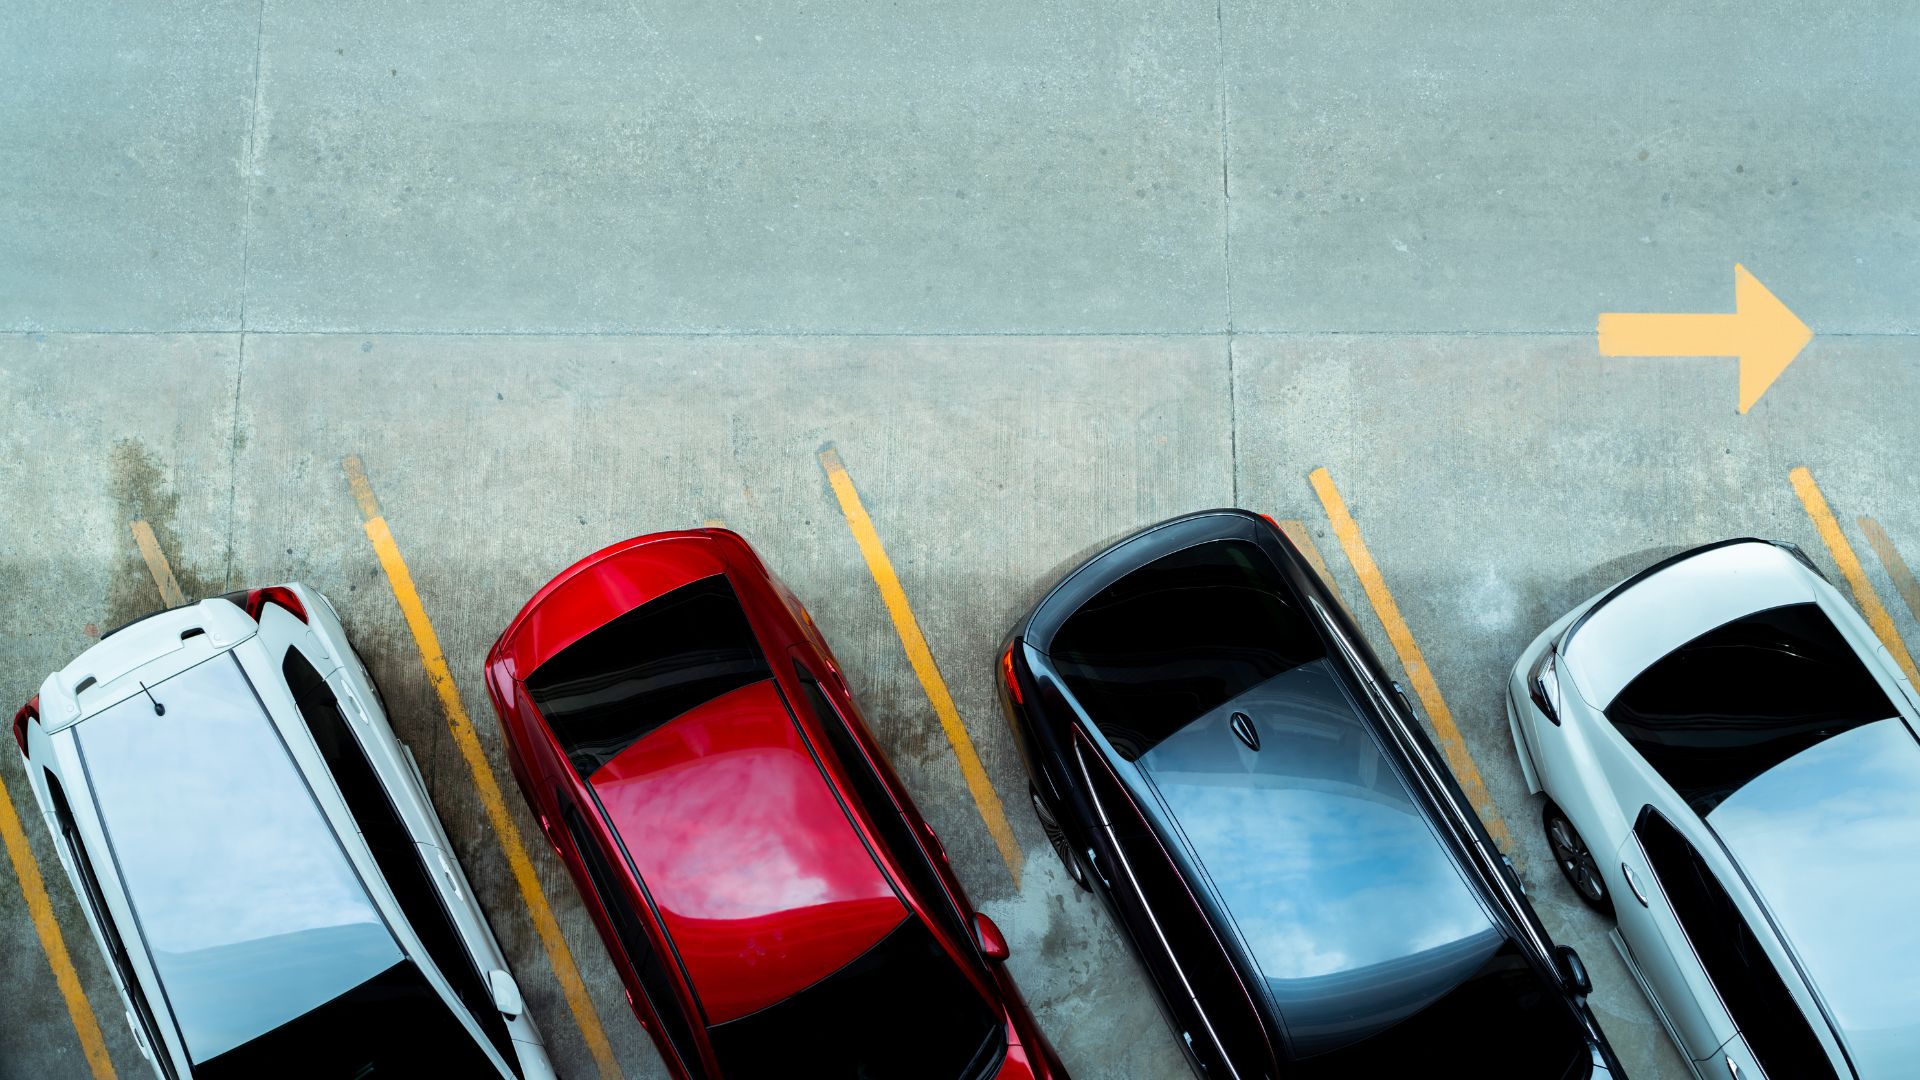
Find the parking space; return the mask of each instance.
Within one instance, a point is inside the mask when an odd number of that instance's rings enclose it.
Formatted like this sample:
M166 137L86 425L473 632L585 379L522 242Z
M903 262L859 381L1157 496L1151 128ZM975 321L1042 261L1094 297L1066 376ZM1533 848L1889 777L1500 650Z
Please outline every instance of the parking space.
M1552 931L1592 965L1597 1009L1633 1077L1678 1078L1685 1070L1591 916L1554 872L1500 707L1507 666L1538 630L1585 597L1678 548L1742 533L1794 540L1861 604L1892 651L1920 646L1920 447L1913 418L1920 395L1920 169L1910 72L1920 21L1906 6L1505 4L1442 16L1413 5L979 1L909 14L850 5L479 3L301 5L191 2L84 9L29 2L0 13L0 319L0 702L17 703L103 632L174 599L298 578L330 596L378 680L565 1077L664 1075L568 879L509 781L479 673L486 647L530 593L577 557L632 534L722 521L748 538L814 612L872 725L979 905L1009 934L1014 972L1076 1077L1182 1077L1181 1059L1114 927L1051 857L992 689L993 648L1046 582L1099 542L1179 512L1232 503L1271 514L1306 544L1422 711ZM146 1069L12 753L0 753L0 780L22 820L0 879L0 1080L144 1075ZM1733 360L1599 358L1592 329L1600 311L1725 312L1738 260L1813 327L1814 342L1748 415L1735 413Z
M1901 489L1919 462L1898 442L1836 452L1787 426L1739 424L1694 364L1616 369L1561 338L1239 338L1231 373L1218 342L1175 339L833 339L357 338L317 335L253 338L241 385L213 339L169 346L177 370L202 374L187 406L215 416L207 431L137 427L104 453L88 445L88 419L146 410L139 382L75 384L66 360L97 338L6 342L10 400L62 399L58 415L14 427L8 438L71 453L63 498L10 525L12 549L68 552L32 574L17 556L6 617L41 629L9 640L8 692L20 698L106 624L158 606L159 589L132 520L149 526L186 594L297 577L332 597L391 700L396 728L417 752L441 813L567 1076L604 1075L530 910L358 504L346 459L361 461L439 641L488 769L506 775L478 679L482 653L525 596L574 557L633 533L720 519L750 538L816 613L881 739L941 835L975 900L1009 931L1017 970L1044 1024L1079 1074L1116 1077L1177 1075L1180 1064L1135 970L1102 914L1060 873L1024 804L1024 779L991 695L991 649L1060 566L1105 538L1177 512L1237 501L1298 522L1391 668L1414 641L1472 767L1550 928L1594 964L1603 1021L1636 1075L1672 1075L1678 1065L1594 921L1558 880L1519 780L1499 703L1505 667L1533 633L1584 597L1679 546L1744 532L1793 539L1844 578L1791 478L1804 463L1894 633L1919 641L1902 571L1881 553L1920 553L1920 524ZM621 1076L659 1072L565 876L541 843L527 851ZM829 443L886 555L988 787L1004 808L1019 863L998 842L821 459ZM6 976L38 1003L5 1057L80 1074L79 1045L16 889ZM1920 393L1920 368L1893 345L1854 339L1807 361L1868 429L1899 424L1899 401ZM41 834L34 847L116 1064L139 1071L109 984ZM1596 460L1596 431L1626 419L1591 415L1590 402L1613 402L1648 430L1627 459ZM538 837L510 784L504 809L523 837ZM1439 710L1407 673L1430 720ZM1382 619L1382 586L1400 615Z

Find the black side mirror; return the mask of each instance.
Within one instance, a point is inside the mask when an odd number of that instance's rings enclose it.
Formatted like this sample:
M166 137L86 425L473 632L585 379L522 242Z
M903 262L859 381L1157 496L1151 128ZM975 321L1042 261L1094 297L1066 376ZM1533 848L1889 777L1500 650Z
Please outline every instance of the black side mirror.
M1592 992L1592 984L1589 974L1577 952L1571 946L1561 945L1556 947L1554 954L1557 967L1564 984L1578 997L1586 997Z

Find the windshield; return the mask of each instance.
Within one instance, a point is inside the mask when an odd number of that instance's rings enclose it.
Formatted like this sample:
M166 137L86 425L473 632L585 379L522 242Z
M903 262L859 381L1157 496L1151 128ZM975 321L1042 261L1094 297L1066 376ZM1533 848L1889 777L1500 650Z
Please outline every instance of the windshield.
M865 1080L969 1080L992 1075L1004 1053L1004 1029L1000 1019L919 919L911 917L859 958L812 986L770 1007L709 1029L717 1057L729 1077L831 1076Z
M194 1076L200 1080L242 1080L296 1074L316 1080L370 1080L432 1076L469 1077L501 1075L474 1038L411 961L404 961L290 1022L195 1067Z
M1175 552L1131 572L1089 600L1067 619L1046 649L1076 699L1122 759L1133 762L1188 723L1277 674L1325 655L1322 640L1267 556L1253 542L1220 539Z

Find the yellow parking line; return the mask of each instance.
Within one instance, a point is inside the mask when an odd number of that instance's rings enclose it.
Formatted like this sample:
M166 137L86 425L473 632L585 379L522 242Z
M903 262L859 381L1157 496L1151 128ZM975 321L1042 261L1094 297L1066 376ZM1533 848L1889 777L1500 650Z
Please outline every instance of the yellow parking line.
M466 712L437 637L358 456L349 456L342 466L362 515L366 532L417 645L423 667L437 695L458 748L469 769L483 805L518 886L561 989L603 1078L615 1080L622 1075L594 1006L538 880L521 835Z
M1511 833L1498 811L1433 676L1398 607L1330 475L1323 466L1310 474L1310 481L1326 511L1334 531L1429 718L1448 763L1493 840L1503 849L1511 848Z
M92 1076L97 1080L114 1080L115 1075L96 1016L81 986L52 907L51 901L14 805L4 783L0 780L0 835L16 873L29 915L65 1002Z
M985 772L969 734L958 713L890 561L837 451L830 447L819 452L819 459L858 547L881 594L909 660L941 724L981 816L1000 851L1017 890L1020 883L1024 856L1014 837L1000 799Z
M1289 519L1276 522L1282 531L1306 559L1337 600L1342 598L1329 569L1303 521Z
M1916 685L1920 685L1920 675L1890 615L1880 599L1809 469L1803 466L1791 470L1790 480L1808 515L1849 585L1855 600L1868 622L1886 647Z
M1877 520L1867 516L1860 516L1857 520L1860 527L1915 619L1920 621L1920 583L1893 544L1891 539Z
M719 518L708 518L704 520L703 527L713 529L723 529L727 527L725 521Z
M137 546L153 578L163 603L168 608L182 606L187 602L164 553L161 549L149 522L136 518L129 524Z

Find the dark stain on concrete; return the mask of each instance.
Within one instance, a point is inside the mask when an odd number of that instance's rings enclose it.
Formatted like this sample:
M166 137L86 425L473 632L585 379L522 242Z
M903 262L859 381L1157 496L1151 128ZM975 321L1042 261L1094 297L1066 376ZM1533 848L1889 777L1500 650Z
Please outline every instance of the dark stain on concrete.
M123 534L116 539L124 553L116 562L109 584L105 614L98 624L111 630L162 607L156 586L130 530L132 521L146 519L171 565L180 588L189 602L220 592L219 585L196 572L194 556L181 545L175 526L180 501L167 466L137 439L117 440L109 457L110 491Z

